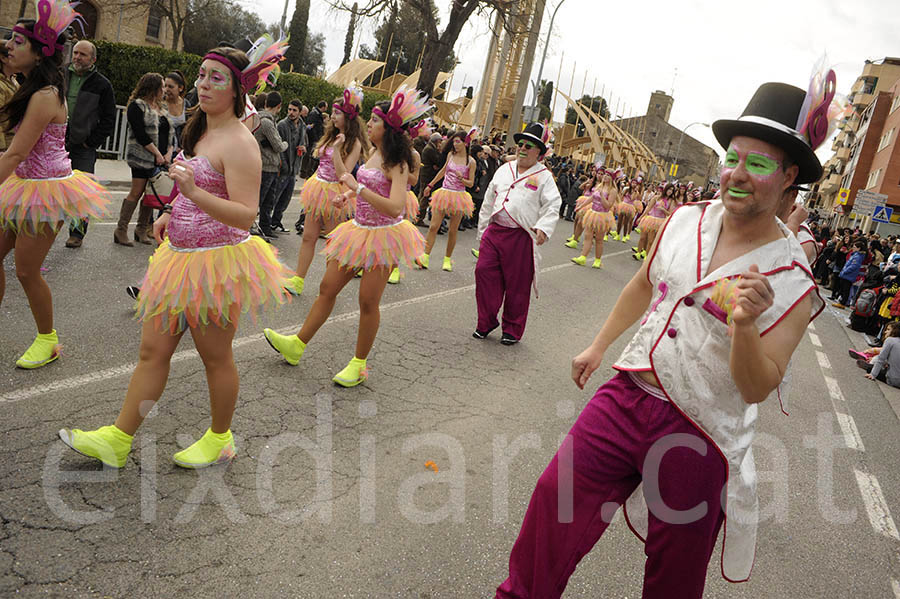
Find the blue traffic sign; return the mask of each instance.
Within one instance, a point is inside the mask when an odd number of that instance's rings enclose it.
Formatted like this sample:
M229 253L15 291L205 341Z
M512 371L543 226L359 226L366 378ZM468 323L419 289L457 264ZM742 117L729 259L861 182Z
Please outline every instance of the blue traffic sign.
M873 213L872 219L874 222L885 223L890 223L893 212L893 208L885 206L877 206Z

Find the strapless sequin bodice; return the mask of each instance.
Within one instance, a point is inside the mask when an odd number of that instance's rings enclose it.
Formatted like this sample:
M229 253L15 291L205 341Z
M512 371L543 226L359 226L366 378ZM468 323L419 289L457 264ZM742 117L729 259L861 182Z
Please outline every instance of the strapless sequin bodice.
M650 216L657 218L665 218L666 214L664 210L669 210L671 200L664 198L659 198L653 208L650 212Z
M332 158L335 149L329 146L323 149L319 158L319 164L316 172L316 176L319 180L327 182L337 182L337 177Z
M449 191L465 191L465 186L462 181L468 174L468 164L462 165L455 164L451 158L448 162L442 187Z
M237 244L249 238L249 231L229 226L213 218L180 192L173 204L173 208L167 231L170 243L174 248L185 249L213 248ZM216 171L205 156L197 156L186 161L193 167L196 186L222 199L229 199L224 175Z
M596 212L607 212L608 208L604 206L603 201L607 200L608 196L608 191L592 190L592 210Z
M15 169L15 174L22 179L44 179L66 177L72 173L71 164L68 153L65 148L66 123L58 124L50 123L41 134L28 155Z
M374 227L392 226L399 223L403 220L402 216L394 218L380 212L364 200L362 196L357 196L355 220L359 226ZM361 166L357 174L358 181L375 193L384 197L390 197L391 183L380 169L369 169Z

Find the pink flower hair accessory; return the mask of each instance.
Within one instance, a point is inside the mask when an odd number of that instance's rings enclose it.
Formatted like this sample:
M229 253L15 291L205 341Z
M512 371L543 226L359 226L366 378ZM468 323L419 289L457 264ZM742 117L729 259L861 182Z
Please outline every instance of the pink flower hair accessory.
M364 97L363 90L357 86L354 81L343 92L343 98L342 103L334 103L333 107L347 115L351 120L356 118L360 113Z
M57 51L62 51L65 47L57 42L59 35L69 27L77 19L83 30L83 17L73 9L78 3L71 3L66 0L39 0L36 6L37 17L32 32L19 25L12 27L14 31L35 40L43 45L42 52L45 56L50 57Z
M386 113L376 106L372 111L390 127L398 132L402 132L432 109L424 94L415 89L406 88L406 86L401 86L394 95L389 109Z
M467 134L465 140L465 145L470 146L473 139L478 135L479 131L477 127L472 127Z
M410 126L408 130L411 139L415 139L418 137L430 137L433 130L433 125L430 119L423 119L414 125Z

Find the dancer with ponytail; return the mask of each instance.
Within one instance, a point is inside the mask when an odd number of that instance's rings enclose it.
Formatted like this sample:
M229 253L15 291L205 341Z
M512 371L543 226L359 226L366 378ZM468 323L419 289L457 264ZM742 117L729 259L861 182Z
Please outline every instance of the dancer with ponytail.
M7 137L14 133L11 144L0 156L0 264L10 251L14 250L16 275L24 290L37 328L37 338L15 364L21 368L34 370L59 358L59 338L55 328L51 290L41 274L41 267L62 225L79 226L87 218L98 218L105 212L110 201L109 194L90 174L73 170L65 145L67 118L65 83L62 67L67 28L79 15L66 0L41 0L37 3L38 21L27 19L18 21L6 46L8 53L4 65L9 71L21 74L24 78L16 91L0 110L0 125ZM0 267L0 302L5 292L5 274Z
M627 242L630 240L630 236L634 223L636 214L638 214L644 209L640 200L642 196L642 180L640 176L636 179L631 181L631 184L625 188L621 201L616 206L617 226L617 230L613 238L618 241Z
M302 295L308 270L315 254L317 242L321 234L326 236L353 214L353 202L334 201L346 190L341 185L341 177L346 173L351 173L361 158L365 159L369 151L369 144L360 115L363 99L363 91L352 84L343 93L341 97L335 98L328 126L315 151L319 162L316 172L304 185L301 192L300 200L306 215L305 224L295 275L289 279L287 287L292 294Z
M415 223L418 211L418 198L411 188L417 183L422 166L421 157L418 151L412 148L413 162L413 169L409 172L407 184L407 202L405 210L405 215L411 222ZM418 137L428 137L431 133L431 128L427 121L421 121L419 125L408 128L411 140L415 140ZM388 282L390 284L398 284L400 281L400 270L399 264L392 269Z
M443 151L445 161L443 167L425 188L424 196L433 196L430 203L432 215L426 241L425 253L419 259L420 265L425 269L429 268L430 255L436 240L439 228L445 215L450 218L445 255L442 266L443 271L452 271L451 257L455 247L460 222L464 216L470 217L474 209L474 203L466 188L471 187L474 183L476 165L468 150L475 131L474 129L467 134L462 131L456 131L446 142ZM432 187L443 178L443 185L432 193Z
M607 234L614 227L615 223L612 211L618 200L618 193L613 180L613 174L606 170L602 175L600 184L592 192L592 202L582 210L582 221L586 236L583 250L581 255L571 259L576 264L581 266L585 265L590 248L589 239L593 240L595 255L592 267L598 269L602 267L603 244Z
M293 335L282 335L269 328L264 331L267 341L290 365L297 365L313 337L332 312L337 296L358 271L363 270L359 288L360 319L354 356L346 367L333 377L333 382L344 387L355 387L368 378L367 359L374 343L380 322L379 303L391 271L403 260L410 267L424 248L424 240L412 222L403 216L409 210L407 185L415 165L409 131L432 108L420 92L400 86L390 102L378 102L366 129L375 150L355 178L347 171L340 180L350 190L337 199L338 207L356 197L355 219L340 224L329 237L323 252L327 261L326 271L320 285L319 294L311 308L300 331Z
M573 226L573 235L568 239L564 245L575 250L584 230L582 220L583 210L592 203L592 192L594 187L600 184L599 170L596 165L591 165L589 178L579 186L582 191L582 195L576 200L575 207L575 214ZM586 238L585 243L589 242Z
M252 134L240 121L244 113L244 94L277 73L277 64L283 57L286 45L265 35L250 50L250 57L238 49L221 47L208 51L200 66L197 82L199 105L186 123L182 139L183 151L168 172L180 189L171 213L162 215L154 224L154 235L160 244L145 274L136 308L142 324L141 353L115 424L90 431L62 429L59 434L63 442L74 450L116 468L125 466L136 430L163 393L169 374L171 358L185 332L189 330L206 372L210 398L211 424L199 440L173 456L176 465L187 468L200 468L230 461L236 453L231 424L238 396L239 379L231 348L240 315L283 303L288 297L282 285L290 272L279 263L271 246L248 232L256 216L262 165L259 147Z

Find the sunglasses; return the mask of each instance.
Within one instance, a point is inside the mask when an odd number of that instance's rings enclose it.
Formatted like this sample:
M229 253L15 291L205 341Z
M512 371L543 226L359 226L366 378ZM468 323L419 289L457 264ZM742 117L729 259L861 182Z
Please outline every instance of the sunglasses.
M537 145L532 142L528 141L520 141L517 145L519 148L523 148L529 150L535 148L536 146Z

